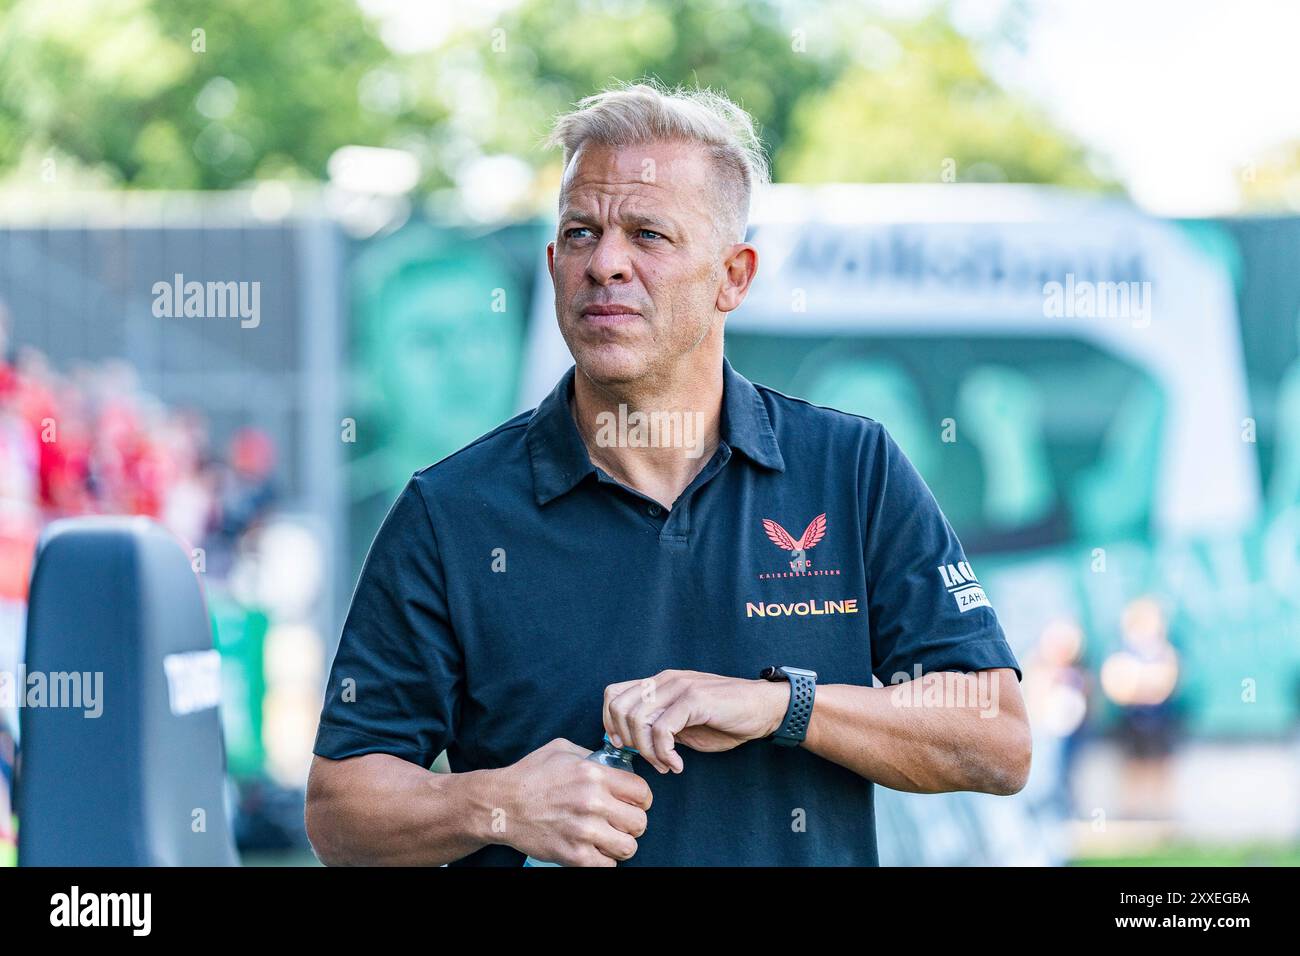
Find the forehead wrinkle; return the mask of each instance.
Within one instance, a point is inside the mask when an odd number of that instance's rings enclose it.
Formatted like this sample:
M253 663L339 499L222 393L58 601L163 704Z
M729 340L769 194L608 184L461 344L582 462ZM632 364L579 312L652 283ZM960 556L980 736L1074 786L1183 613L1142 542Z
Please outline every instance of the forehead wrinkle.
M608 193L612 199L622 202L636 198L651 189L661 191L668 188L657 182L644 182L638 178L622 181L586 180L578 175L562 186L561 194L562 208L569 208L575 195L594 193L597 203Z
M615 212L612 217L615 221L631 225L660 227L674 230L680 228L673 218L667 216L631 211L627 213ZM567 207L560 220L578 222L588 225L600 225L600 217L582 209Z

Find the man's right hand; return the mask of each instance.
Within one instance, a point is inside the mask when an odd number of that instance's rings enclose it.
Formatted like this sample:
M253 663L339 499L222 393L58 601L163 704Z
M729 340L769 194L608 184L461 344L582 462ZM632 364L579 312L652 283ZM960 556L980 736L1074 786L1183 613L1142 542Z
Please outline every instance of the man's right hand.
M584 759L593 752L563 738L556 738L501 771L507 795L504 842L540 861L558 863L565 866L612 866L635 855L637 838L645 831L652 798L650 787L639 775Z

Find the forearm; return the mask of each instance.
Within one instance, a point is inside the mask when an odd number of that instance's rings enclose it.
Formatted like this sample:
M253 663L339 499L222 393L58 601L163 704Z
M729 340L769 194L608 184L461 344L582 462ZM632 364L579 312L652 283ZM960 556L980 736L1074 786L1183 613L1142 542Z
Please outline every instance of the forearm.
M487 770L458 773L435 773L389 754L369 754L344 760L314 763L308 783L307 831L315 853L326 865L381 865L436 866L462 858L491 843L505 842L492 827L503 815L505 783L499 771Z
M877 688L851 685L818 686L804 748L887 787L905 792L933 793L963 790L1003 794L1018 792L1028 769L1028 730L1013 712L993 716L972 701L967 706L900 704L896 686ZM943 673L924 676L923 681L944 680Z

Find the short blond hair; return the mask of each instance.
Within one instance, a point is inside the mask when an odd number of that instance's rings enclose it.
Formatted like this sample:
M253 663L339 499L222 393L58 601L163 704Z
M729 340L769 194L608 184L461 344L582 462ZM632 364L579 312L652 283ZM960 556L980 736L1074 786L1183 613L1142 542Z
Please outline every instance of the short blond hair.
M708 89L666 88L650 79L632 84L620 84L580 100L572 111L558 115L544 146L562 148L565 169L584 142L620 147L672 142L696 143L705 148L720 174L714 198L721 218L718 232L734 241L744 241L753 193L770 180L767 159L752 116L725 96Z

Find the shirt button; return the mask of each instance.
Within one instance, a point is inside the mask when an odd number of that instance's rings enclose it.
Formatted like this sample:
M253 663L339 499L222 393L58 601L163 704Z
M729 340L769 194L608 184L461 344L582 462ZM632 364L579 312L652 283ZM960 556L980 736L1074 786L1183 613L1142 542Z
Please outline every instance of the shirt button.
M652 503L647 507L648 514L653 517L658 517L661 513L663 509L660 505Z

